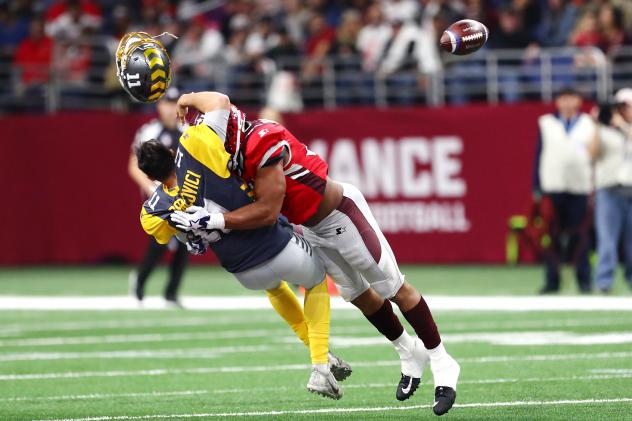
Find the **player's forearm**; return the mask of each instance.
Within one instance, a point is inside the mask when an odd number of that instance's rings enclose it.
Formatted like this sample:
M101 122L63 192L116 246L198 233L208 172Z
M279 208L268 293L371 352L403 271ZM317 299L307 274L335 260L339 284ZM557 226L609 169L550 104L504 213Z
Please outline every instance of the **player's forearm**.
M231 212L225 213L224 216L225 228L228 229L243 230L254 229L273 225L277 220L280 209L276 209L264 203L255 202Z
M230 107L230 99L226 95L216 92L197 92L193 93L185 94L178 101L181 105L194 108L203 113L205 113L217 110L224 109L228 110Z
M128 173L130 177L139 187L147 196L151 196L156 188L155 184L141 171L138 167L137 161L135 156L131 156L128 166Z

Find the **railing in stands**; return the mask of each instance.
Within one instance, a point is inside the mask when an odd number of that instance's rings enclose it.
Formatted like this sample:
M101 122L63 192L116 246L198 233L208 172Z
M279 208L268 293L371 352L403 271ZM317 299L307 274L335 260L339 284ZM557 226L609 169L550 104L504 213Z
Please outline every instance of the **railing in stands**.
M434 106L482 101L495 104L527 100L550 101L560 88L572 85L588 98L600 102L607 101L617 89L632 85L632 47L621 48L608 57L597 48L566 48L531 50L484 50L467 57L444 56L442 70L427 74L420 73L418 63L410 61L404 63L398 71L388 74L364 72L360 55L332 56L313 63L302 57L283 57L247 63L229 63L223 58L200 64L211 70L208 76L196 77L196 67L180 69L173 79L185 91L215 89L229 94L235 103L256 107L270 105L283 111L299 110L305 107L319 107L332 108L357 105L381 107L420 104ZM57 42L50 68L44 70L46 82L24 83L25 76L43 70L16 65L6 53L0 57L0 112L99 109L127 110L148 107L128 101L116 81L112 57L115 43L112 39L99 38L74 44Z

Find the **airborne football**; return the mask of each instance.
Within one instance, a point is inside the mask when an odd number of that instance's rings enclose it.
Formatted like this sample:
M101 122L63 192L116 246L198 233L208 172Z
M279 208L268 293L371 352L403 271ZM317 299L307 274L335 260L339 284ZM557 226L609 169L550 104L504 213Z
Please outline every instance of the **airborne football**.
M79 421L159 419L354 420L448 419L473 420L632 420L632 67L632 9L622 0L484 2L464 0L274 1L146 1L50 0L48 2L0 2L0 140L0 167L6 169L0 265L0 420Z
M465 55L470 54L478 50L487 42L489 35L489 31L486 26L481 23L471 19L465 19L454 23L447 28L441 36L440 41L441 48L446 51L456 55Z

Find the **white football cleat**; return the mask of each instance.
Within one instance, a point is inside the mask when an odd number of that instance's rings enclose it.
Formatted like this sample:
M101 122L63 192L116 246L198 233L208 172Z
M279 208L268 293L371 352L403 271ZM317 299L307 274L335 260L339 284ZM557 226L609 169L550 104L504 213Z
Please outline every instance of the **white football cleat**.
M335 400L339 399L344 395L332 373L328 371L327 372L323 372L313 367L310 378L307 384L307 389L309 392L318 394Z

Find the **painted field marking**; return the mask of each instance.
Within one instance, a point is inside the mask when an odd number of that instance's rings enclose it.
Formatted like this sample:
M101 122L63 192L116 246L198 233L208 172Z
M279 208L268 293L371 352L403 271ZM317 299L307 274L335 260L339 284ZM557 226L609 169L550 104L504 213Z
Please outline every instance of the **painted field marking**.
M430 296L425 298L431 309L435 311L508 311L512 312L541 311L632 311L632 297L576 296ZM149 297L140 309L135 300L128 296L14 296L2 295L0 299L0 309L5 310L140 310L144 309L165 310L163 302L157 297ZM265 296L190 296L181 298L183 305L190 310L241 310L270 309L271 305ZM352 305L346 302L340 297L332 297L331 304L332 309L353 309Z
M70 400L92 400L134 397L135 398L173 396L190 396L224 394L245 394L254 392L273 391L290 391L297 390L297 387L281 386L277 387L245 388L198 390L191 390L159 392L160 391L133 393L105 394L98 393L79 395L37 396L22 396L16 397L0 398L0 402L29 401L45 401L49 400L53 401ZM515 378L502 378L471 380L463 380L459 382L459 386L465 385L498 384L529 382L577 381L588 381L622 379L632 378L632 372L625 374L598 375L547 377ZM343 389L391 388L395 387L393 383L369 383L367 384L347 384L343 385Z
M75 331L105 329L135 329L196 326L210 326L231 325L244 323L252 323L252 315L242 317L235 315L230 316L216 316L185 318L177 318L160 320L155 318L149 319L88 321L84 322L73 322L15 323L3 326L0 332L0 336L9 336L27 332L50 331ZM257 323L275 323L279 321L279 317L273 313L261 315L257 317Z
M442 339L446 344L465 343L487 343L492 345L515 346L530 346L579 345L599 345L632 343L632 331L611 332L599 334L570 332L564 331L514 331L512 332L485 332L451 333L442 334ZM370 337L332 336L329 341L336 349L364 346L391 345L385 337L375 335Z
M112 334L99 336L60 336L0 339L0 346L20 347L25 346L75 345L86 344L151 342L155 340L164 341L171 341L205 339L226 339L246 337L252 338L278 334L285 335L289 330L285 328L273 329L241 330L234 331L210 330L185 332ZM189 320L138 320L138 323L126 320L117 321L111 320L99 322L82 322L4 325L0 337L16 336L30 332L47 331L77 331L99 329L142 329L160 327L206 326L213 327L229 324L245 323L252 320L219 317L216 324L214 317L200 319L196 318ZM442 332L446 335L456 331L478 329L505 329L571 327L606 326L610 327L620 325L632 326L632 322L619 318L603 318L582 320L566 319L501 322L443 323ZM375 330L368 322L361 325L332 327L332 335L353 334L375 334ZM355 314L355 311L338 312L333 315L334 320L351 320L350 314ZM257 322L269 322L274 325L283 323L275 314L274 317L257 317ZM358 315L357 320L365 321Z
M246 366L210 367L205 367L178 369L119 370L109 371L56 372L48 373L4 374L0 374L0 381L33 380L90 377L152 376L183 374L237 373L246 372L289 371L302 370L308 370L311 366L304 364L287 364L285 365ZM486 357L464 358L457 360L462 364L481 364L505 362L560 361L595 359L632 358L632 352L601 352L599 353L557 354L540 354L520 356L492 356ZM352 362L353 367L388 367L401 365L399 361L387 361L374 361Z
M0 339L0 346L8 347L39 346L72 345L101 344L135 343L152 342L196 340L238 339L247 338L259 338L271 336L284 336L290 333L289 327L285 329L270 329L248 330L201 332L159 333L111 335L95 336L53 337L14 339Z
M99 359L209 359L216 358L225 354L242 353L252 353L267 352L281 349L286 350L294 347L289 346L254 345L250 346L232 346L201 348L161 349L102 351L72 352L42 352L20 353L0 353L0 362L15 361L41 361L64 360Z
M313 415L343 413L354 413L392 411L405 411L433 407L424 403L423 405L368 407L322 408L295 410L288 410L241 412L207 413L173 414L159 414L136 416L101 416L95 417L40 420L41 421L102 421L125 420L164 419L203 418L268 416L289 415ZM580 400L528 401L484 402L473 403L455 404L454 408L508 407L556 405L583 405L621 403L632 403L632 398L619 398L615 399L586 399Z

